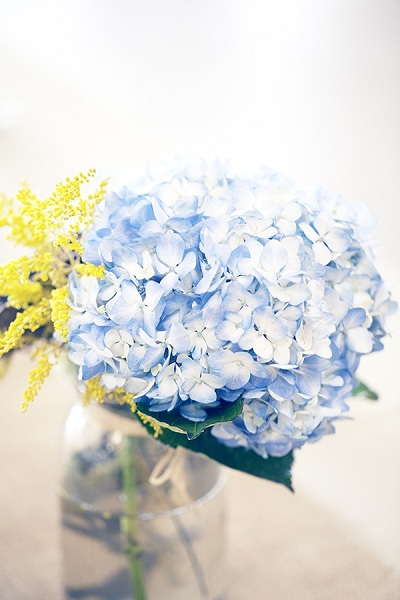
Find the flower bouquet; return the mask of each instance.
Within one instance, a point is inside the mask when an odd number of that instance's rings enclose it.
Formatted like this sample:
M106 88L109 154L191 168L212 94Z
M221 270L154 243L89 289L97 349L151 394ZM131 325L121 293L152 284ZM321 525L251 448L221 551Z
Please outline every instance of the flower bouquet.
M0 355L5 357L25 345L34 345L37 364L30 374L22 409L31 402L65 346L77 371L85 402L94 400L128 408L129 414L161 442L174 448L182 446L233 468L280 483L290 488L293 451L334 431L333 423L349 411L348 401L356 392L374 396L355 376L361 355L382 349L386 317L395 306L375 266L370 236L371 220L363 206L351 204L320 189L304 190L267 169L251 177L235 176L218 163L208 167L204 163L150 172L135 186L107 193L107 181L93 185L94 170L58 185L51 197L41 201L25 185L13 200L2 199L0 224L9 228L9 238L29 249L27 254L0 267Z

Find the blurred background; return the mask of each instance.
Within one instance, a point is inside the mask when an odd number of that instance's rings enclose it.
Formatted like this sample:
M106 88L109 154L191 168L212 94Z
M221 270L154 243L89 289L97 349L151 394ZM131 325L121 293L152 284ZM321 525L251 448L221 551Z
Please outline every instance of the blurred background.
M242 169L267 165L303 184L316 184L368 205L377 222L377 265L399 301L400 221L400 3L396 0L171 0L90 0L48 1L0 0L0 191L13 195L26 179L37 192L47 194L58 181L92 167L106 175L132 174L150 161L180 156L228 159ZM338 423L336 434L298 453L294 476L296 495L289 498L272 484L232 474L230 501L235 523L230 535L246 534L242 525L255 494L268 517L278 518L281 530L304 519L304 530L295 529L299 537L312 530L316 540L333 534L328 524L337 524L326 561L333 561L332 572L314 574L313 586L307 588L307 570L290 570L307 599L400 598L400 394L398 382L398 358L400 354L400 319L398 314L389 321L392 334L383 353L365 358L359 375L380 394L379 404L355 399L352 414L356 420ZM27 357L20 357L0 385L0 509L4 521L0 543L0 589L7 591L3 598L58 598L60 561L58 552L57 509L52 493L56 488L59 435L63 419L73 399L73 387L57 370L28 414L20 417L18 408L29 365ZM347 548L348 556L364 552L347 576L353 582L344 585L334 561ZM266 598L258 589L263 573L253 562L252 579L243 575L249 597ZM271 598L292 598L292 581L286 572L287 586L276 588ZM1 262L7 261L15 251L1 239ZM21 580L18 561L26 555L26 578ZM52 582L42 568L45 562L52 567ZM243 592L231 592L230 598L248 598ZM368 570L377 574L374 580L363 578ZM252 523L252 535L260 531L259 523ZM260 562L271 559L254 550ZM36 547L36 565L31 549ZM241 561L235 566L244 573Z

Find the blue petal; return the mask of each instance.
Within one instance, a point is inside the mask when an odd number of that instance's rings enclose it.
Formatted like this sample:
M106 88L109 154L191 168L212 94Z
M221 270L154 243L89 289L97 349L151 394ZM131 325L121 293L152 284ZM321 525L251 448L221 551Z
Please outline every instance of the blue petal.
M126 300L124 296L120 296L113 299L107 303L107 311L110 317L116 324L128 328L132 333L136 333L143 324L143 314L137 304L132 304Z
M250 378L250 373L248 369L244 366L239 364L232 363L228 363L223 366L221 370L220 374L226 381L226 386L228 389L237 390L245 386L248 382Z
M146 347L139 345L134 345L130 350L127 357L127 361L128 367L132 373L138 373L143 371L142 361L146 353Z
M352 308L347 314L343 322L345 327L348 328L358 327L363 325L366 319L366 311L362 308Z
M321 377L319 373L313 369L309 369L303 366L299 372L296 377L296 382L299 392L307 397L311 398L318 394L320 390L321 386Z
M170 232L166 235L164 235L156 245L156 252L159 259L165 264L171 266L177 266L182 260L185 248L185 244L182 238L177 233Z
M179 407L179 411L182 416L192 421L197 422L201 422L205 420L207 416L207 412L198 404L194 403L184 402Z
M296 386L289 384L282 376L278 375L275 380L268 386L268 390L272 395L280 397L280 398L289 399L293 397L297 391Z
M80 378L84 381L88 380L104 372L105 368L105 366L103 362L98 363L98 364L91 367L85 366L87 365L82 365L80 369Z

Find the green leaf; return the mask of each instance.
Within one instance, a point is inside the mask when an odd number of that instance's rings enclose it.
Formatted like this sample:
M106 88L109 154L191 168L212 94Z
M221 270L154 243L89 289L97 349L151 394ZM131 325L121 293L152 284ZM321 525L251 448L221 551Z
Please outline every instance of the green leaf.
M169 430L171 429L164 428L157 439L166 444L173 447L182 446L192 451L201 453L213 459L226 466L252 475L279 483L293 491L291 479L291 469L293 462L293 454L290 453L281 458L271 457L264 459L253 451L241 448L229 448L220 443L211 433L208 428L200 435L194 439L189 439L186 435ZM142 424L151 434L155 432L149 424L145 425Z
M353 390L353 396L362 396L372 400L378 400L378 395L372 390L364 383L359 381L359 385Z
M282 484L293 492L291 477L291 469L294 459L292 451L283 457L269 457L265 459L254 452L240 447L232 448L226 446L219 442L211 433L209 428L213 423L222 422L223 417L213 418L211 415L200 435L194 428L195 437L180 428L171 429L172 418L168 427L162 427L163 423L157 419L163 429L157 439L163 443L172 447L182 446L192 451L203 454L220 463L231 468L265 479ZM118 413L122 411L134 418L154 437L154 429L150 423L144 424L138 416L133 413L126 405L120 406L118 405L110 408ZM241 413L242 403L239 399L229 407L236 413L229 420ZM145 413L154 418L157 413L150 413L147 408ZM205 423L198 423L188 422L195 427ZM183 427L187 426L188 421L182 418L184 422ZM143 413L142 407L138 402L138 409ZM180 419L176 417L174 423L180 423ZM161 419L165 420L164 413ZM227 412L224 417L228 417Z
M178 414L170 413L158 413L149 410L149 407L145 403L138 402L137 407L139 411L147 415L156 419L161 425L174 431L180 434L185 433L189 439L197 438L207 428L217 423L231 421L241 414L242 410L243 402L240 398L232 403L227 403L222 410L220 406L216 409L208 409L208 416L204 421L198 422L191 421Z

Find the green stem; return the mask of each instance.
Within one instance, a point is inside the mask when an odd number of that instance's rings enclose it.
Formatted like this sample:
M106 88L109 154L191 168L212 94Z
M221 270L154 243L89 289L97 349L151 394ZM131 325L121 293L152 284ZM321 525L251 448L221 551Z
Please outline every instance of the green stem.
M121 520L121 529L126 541L126 545L125 552L128 556L130 580L134 595L135 600L146 600L147 596L144 572L141 559L142 551L139 545L137 531L137 515L136 486L134 456L135 448L135 441L132 437L127 436L123 447L121 451L121 461L122 483L125 499L125 513Z

